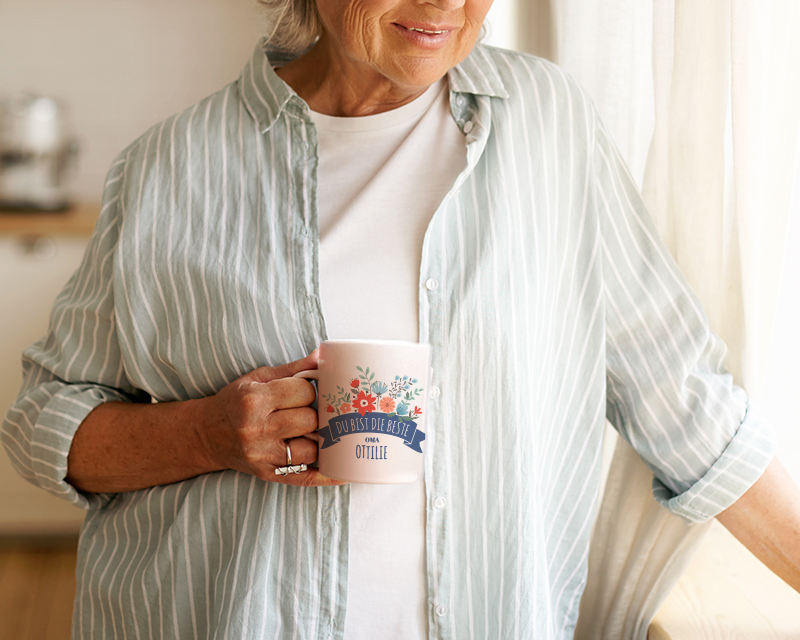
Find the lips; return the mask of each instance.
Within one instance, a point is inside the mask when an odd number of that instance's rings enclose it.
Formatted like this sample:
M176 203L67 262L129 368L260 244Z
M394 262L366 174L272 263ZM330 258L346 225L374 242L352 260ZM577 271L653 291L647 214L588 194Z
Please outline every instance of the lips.
M396 25L409 31L431 35L438 35L453 31L455 26L448 24L420 23L411 21L407 22L395 22Z
M392 24L403 38L412 44L425 49L437 49L446 45L456 29L454 25L414 22L397 22Z

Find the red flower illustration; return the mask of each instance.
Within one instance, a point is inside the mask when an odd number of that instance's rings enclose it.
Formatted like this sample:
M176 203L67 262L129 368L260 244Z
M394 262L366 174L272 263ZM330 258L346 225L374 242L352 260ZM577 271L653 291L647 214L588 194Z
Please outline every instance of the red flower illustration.
M353 410L350 403L345 403L340 406L340 412L343 414L349 413Z
M360 383L358 379L354 379L350 381L350 384L351 388L355 388L354 389L359 387Z
M334 409L332 405L328 405L326 408L326 411L331 413L334 412Z
M413 413L417 416L422 414L422 410L418 407L415 406Z
M375 397L362 391L360 391L353 404L355 409L362 417L368 412L373 412L375 409Z
M380 400L379 405L381 411L385 413L390 413L394 410L395 406L395 402L392 398L386 397Z

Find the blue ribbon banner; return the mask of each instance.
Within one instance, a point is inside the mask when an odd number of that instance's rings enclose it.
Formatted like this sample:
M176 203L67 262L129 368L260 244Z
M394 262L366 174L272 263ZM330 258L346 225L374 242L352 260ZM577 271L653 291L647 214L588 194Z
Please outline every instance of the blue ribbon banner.
M369 412L362 416L358 413L353 413L337 416L330 419L328 426L320 429L319 434L323 439L320 449L329 447L339 442L342 436L354 434L375 434L390 435L402 439L405 445L417 452L422 453L420 445L425 438L425 433L420 430L415 422L410 420L401 420L395 415L391 416L385 413Z

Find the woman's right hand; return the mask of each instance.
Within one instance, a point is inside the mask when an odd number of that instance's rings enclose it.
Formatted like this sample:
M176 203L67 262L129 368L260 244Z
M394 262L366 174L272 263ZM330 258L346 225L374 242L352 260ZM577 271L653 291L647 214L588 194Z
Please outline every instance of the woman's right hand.
M316 397L314 387L305 379L291 377L298 372L317 368L318 355L316 351L305 358L276 367L261 367L235 380L204 401L206 405L202 423L200 437L211 465L220 469L233 469L256 476L262 480L301 486L328 486L344 483L323 477L315 467L297 474L275 475L275 468L287 465L286 444L290 447L293 464L311 464L317 460L318 446L313 433L317 427L317 411L310 406Z
M87 492L114 493L137 490L180 481L210 472L233 469L253 475L263 480L303 486L328 486L344 483L323 477L315 467L299 474L275 475L275 468L287 464L286 443L290 445L293 464L312 463L317 459L317 443L309 437L317 428L317 413L311 406L316 393L308 380L290 377L296 372L315 368L319 356L315 352L303 359L280 366L259 368L230 383L213 396L193 400L156 403L109 402L98 406L87 415L73 437L68 457L67 481L80 490Z

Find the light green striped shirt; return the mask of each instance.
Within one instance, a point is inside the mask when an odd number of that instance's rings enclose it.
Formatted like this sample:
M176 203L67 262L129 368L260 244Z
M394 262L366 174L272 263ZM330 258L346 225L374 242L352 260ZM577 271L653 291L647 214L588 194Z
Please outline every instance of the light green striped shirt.
M733 503L760 475L774 452L773 438L724 369L725 350L656 234L637 190L583 91L558 68L535 57L480 46L448 75L452 115L465 136L468 163L434 214L424 240L419 278L419 338L433 345L436 397L430 401L425 457L428 620L430 638L571 638L586 574L589 536L598 501L601 441L606 416L653 470L655 496L671 511L693 522L707 519ZM48 335L24 352L25 385L3 424L2 441L22 476L88 510L79 548L73 638L342 639L347 603L348 552L358 553L358 540L349 538L349 487L308 489L268 483L231 470L119 495L83 495L64 481L71 437L91 408L111 400L164 402L206 396L255 367L283 363L308 354L326 335L318 288L317 198L317 136L306 104L279 79L259 47L236 82L148 131L115 161L107 179L101 216L83 262L55 303Z

